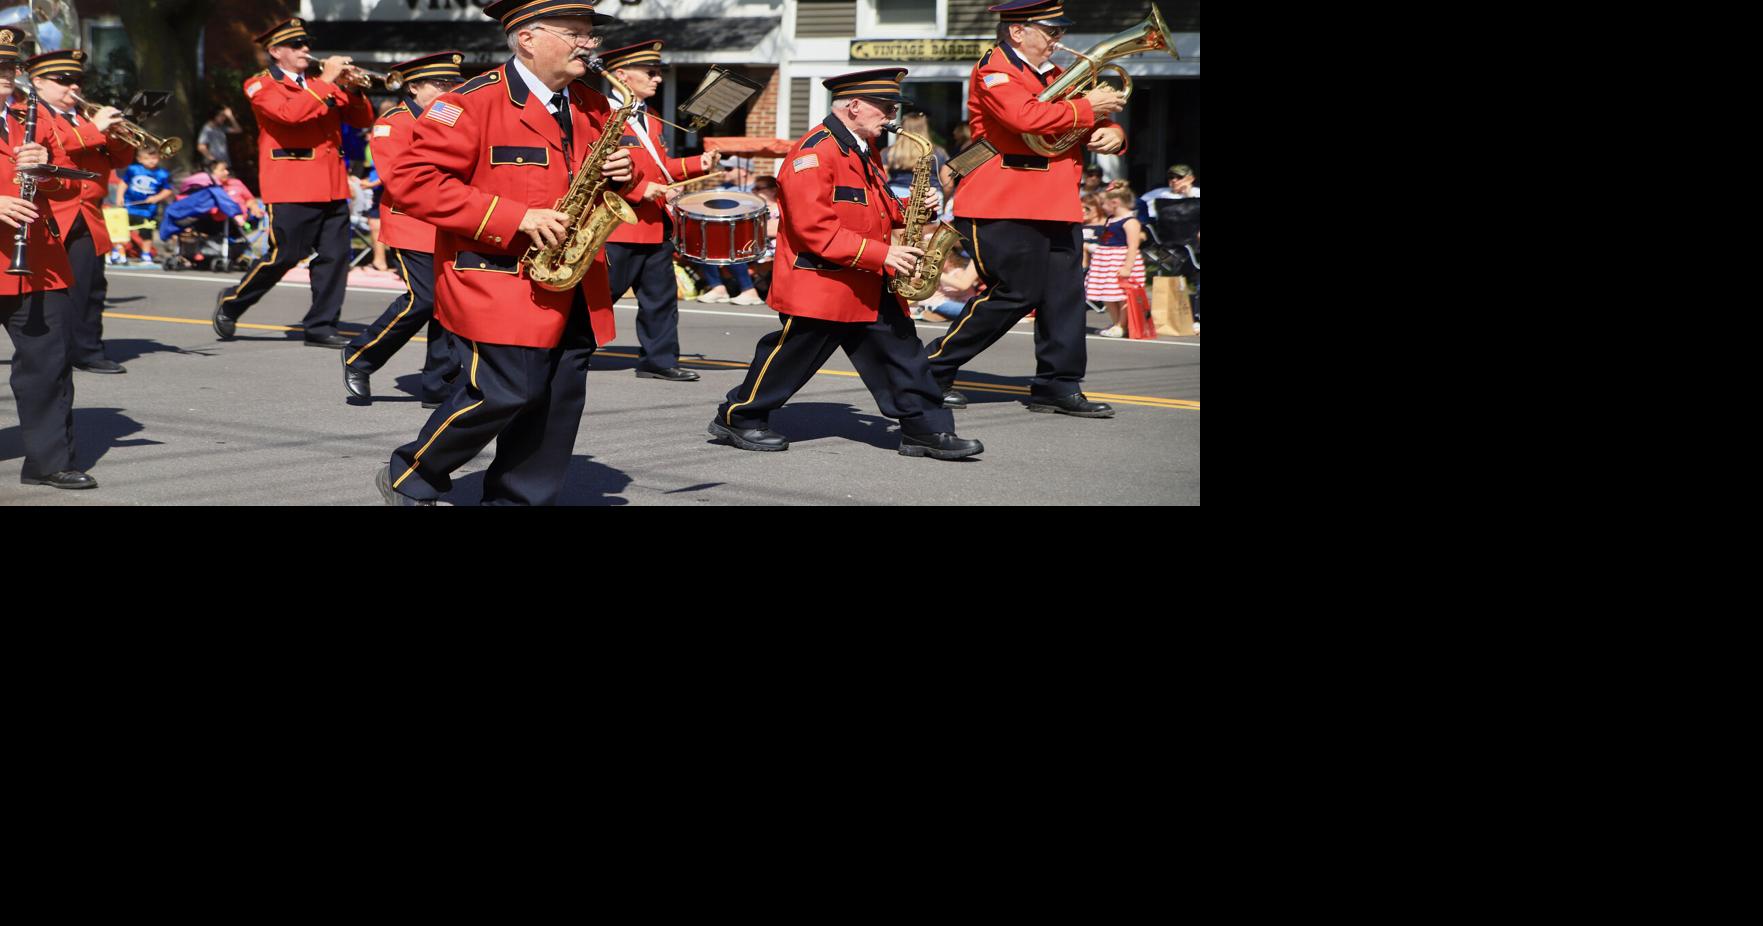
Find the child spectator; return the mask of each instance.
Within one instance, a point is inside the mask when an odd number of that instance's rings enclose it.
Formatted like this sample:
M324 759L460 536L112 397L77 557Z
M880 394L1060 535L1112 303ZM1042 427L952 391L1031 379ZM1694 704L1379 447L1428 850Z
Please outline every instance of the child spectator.
M150 223L158 219L162 205L172 200L171 173L160 167L160 155L156 149L145 147L136 152L136 163L128 166L119 175L123 185L122 205L127 207L131 225ZM140 256L149 261L158 260L151 245L142 239L138 233L131 231L131 241Z
M1146 274L1140 250L1142 225L1135 216L1136 199L1130 188L1117 181L1101 197L1108 221L1099 234L1086 279L1086 298L1104 302L1113 326L1100 332L1101 337L1125 338L1123 306L1128 298L1122 287L1129 285L1143 286Z

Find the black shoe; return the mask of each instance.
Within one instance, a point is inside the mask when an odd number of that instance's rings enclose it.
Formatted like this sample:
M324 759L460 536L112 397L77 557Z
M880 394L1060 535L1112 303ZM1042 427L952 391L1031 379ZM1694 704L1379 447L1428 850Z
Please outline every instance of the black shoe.
M944 432L920 435L903 433L899 454L912 457L928 457L941 460L955 460L983 453L984 447L980 441L959 438L955 433Z
M956 410L966 409L969 403L967 397L952 388L944 390L943 399L943 407L947 409Z
M350 397L371 403L370 374L358 371L349 365L347 353L341 355L343 362L343 375L346 391Z
M220 340L227 341L234 339L236 327L236 319L223 312L222 301L227 291L223 289L217 295L212 321L214 330Z
M1057 397L1031 396L1026 406L1031 412L1056 413L1089 418L1111 418L1114 414L1112 407L1104 403L1091 402L1081 392Z
M735 429L724 425L716 421L709 423L708 432L713 436L723 438L738 448L751 451L768 452L786 451L790 447L787 438L776 432L766 429Z
M56 473L50 476L38 478L21 477L21 484L30 485L45 485L60 489L68 489L72 490L97 488L98 484L94 478L85 472L69 470Z
M402 495L391 487L387 468L382 466L376 475L374 482L385 504L389 506L437 506L435 500L419 500Z
M650 378L676 382L691 382L700 380L700 375L696 372L675 367L667 369L653 371L638 369L635 375L639 378Z
M126 373L126 369L120 364L107 359L99 359L99 360L82 363L75 363L73 368L84 372L100 374L121 374Z
M443 403L440 401L431 402L427 401L420 402L422 408L427 409L436 409Z
M351 343L351 338L338 334L334 334L317 338L307 337L305 341L306 346L339 349L346 347Z

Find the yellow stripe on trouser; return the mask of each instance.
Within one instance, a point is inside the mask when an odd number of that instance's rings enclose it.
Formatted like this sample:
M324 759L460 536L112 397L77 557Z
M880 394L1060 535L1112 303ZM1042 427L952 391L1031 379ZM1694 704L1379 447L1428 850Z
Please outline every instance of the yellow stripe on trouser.
M461 416L481 406L484 402L480 400L450 416L423 447L413 456L411 465L407 471L391 484L394 489L401 485L415 470L422 456L448 427ZM478 365L478 351L476 343L472 341L473 357L470 375L470 382L473 388L477 387L476 376Z
M268 232L272 249L266 259L254 265L251 271L233 290L232 295L226 297L221 300L222 305L237 298L238 295L264 266L275 263L279 252L279 245L276 240L275 231L275 222L273 212L274 204L266 204L269 218Z
M987 294L982 298L970 303L968 309L957 324L944 336L936 353L931 355L926 359L933 360L941 356L950 342L976 313L979 306L990 299L996 293L997 285L986 271L981 257L979 235L977 221L972 222L972 240L974 256L982 277L988 281Z
M413 308L415 296L410 281L409 273L400 249L394 248L393 252L397 259L403 272L407 291L407 305L377 336L347 361L345 365L351 365L376 344Z
M732 414L736 410L755 401L758 390L769 367L783 346L793 322L793 317L787 317L783 331L778 343L762 367L747 400L731 407L725 415L725 423L732 427Z

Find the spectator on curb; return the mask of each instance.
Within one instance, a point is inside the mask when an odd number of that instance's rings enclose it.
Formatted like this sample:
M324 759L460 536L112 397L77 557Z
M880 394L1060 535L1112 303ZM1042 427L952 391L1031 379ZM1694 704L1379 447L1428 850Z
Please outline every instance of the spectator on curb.
M1117 182L1101 196L1108 221L1099 234L1086 279L1086 298L1103 302L1111 320L1111 327L1100 332L1102 337L1121 338L1126 336L1124 306L1128 298L1124 288L1129 285L1144 286L1146 271L1140 250L1143 227L1134 215L1135 196L1129 187Z
M227 136L233 134L242 134L243 130L237 121L230 106L220 108L204 125L200 131L197 145L198 151L205 162L215 161L230 162Z

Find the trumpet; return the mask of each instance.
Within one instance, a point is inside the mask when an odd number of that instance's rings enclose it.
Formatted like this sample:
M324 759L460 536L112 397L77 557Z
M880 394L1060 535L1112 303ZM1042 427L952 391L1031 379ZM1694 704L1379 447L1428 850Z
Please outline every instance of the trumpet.
M1173 36L1157 8L1153 6L1150 15L1136 26L1110 37L1085 53L1057 43L1054 48L1074 54L1080 61L1038 96L1042 102L1057 102L1071 100L1086 94L1099 85L1101 74L1109 70L1117 72L1123 81L1123 94L1129 101L1133 91L1132 79L1122 65L1110 63L1116 59L1143 52L1162 50L1179 59ZM1049 157L1061 154L1082 139L1085 133L1073 130L1057 137L1024 133L1022 137L1027 145L1039 154Z
M135 123L123 119L112 125L107 134L137 149L157 150L162 157L170 157L178 153L183 147L182 139L177 137L161 138L150 133ZM76 91L70 91L82 117L91 120L96 112L104 107L87 101Z
M374 81L380 82L388 92L396 92L404 82L401 73L395 70L384 73L350 65L344 70L343 79L349 81L356 86L363 88L370 87Z

